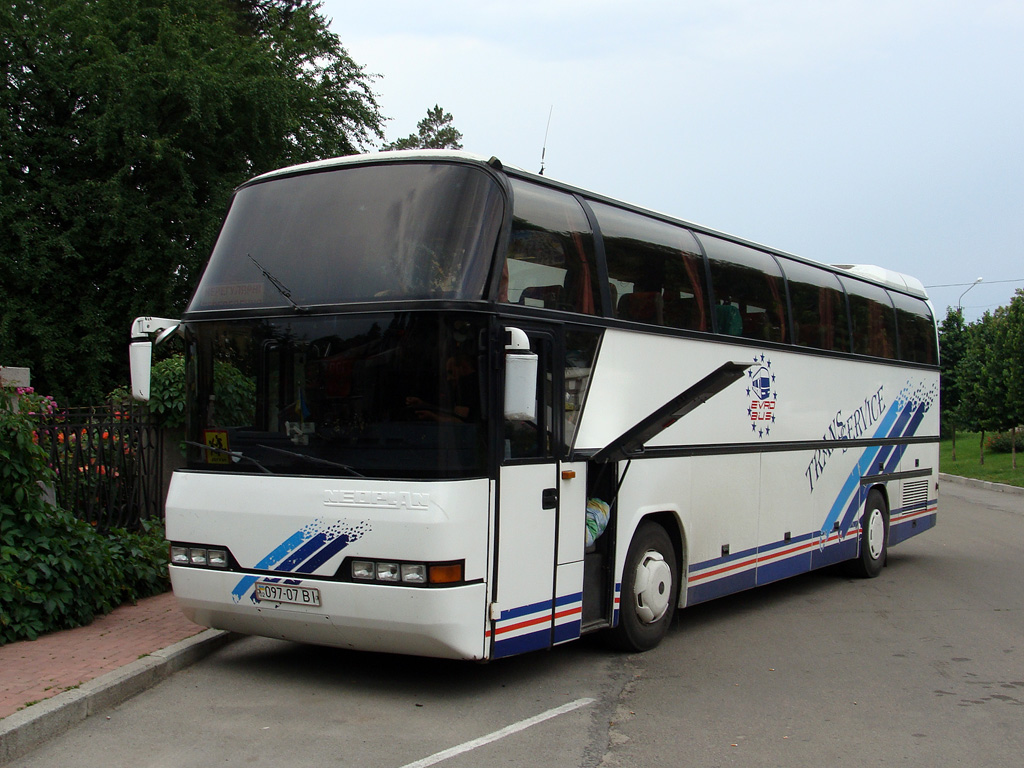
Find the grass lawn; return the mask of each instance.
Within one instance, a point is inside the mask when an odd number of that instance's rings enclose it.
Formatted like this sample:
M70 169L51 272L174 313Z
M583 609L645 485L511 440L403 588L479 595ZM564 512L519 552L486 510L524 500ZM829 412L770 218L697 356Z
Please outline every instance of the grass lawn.
M1017 469L1012 469L1010 453L996 453L986 450L984 456L984 466L979 463L979 433L958 433L956 444L956 460L952 460L952 440L943 440L940 445L940 470L945 473L988 481L1024 487L1024 453L1017 451Z

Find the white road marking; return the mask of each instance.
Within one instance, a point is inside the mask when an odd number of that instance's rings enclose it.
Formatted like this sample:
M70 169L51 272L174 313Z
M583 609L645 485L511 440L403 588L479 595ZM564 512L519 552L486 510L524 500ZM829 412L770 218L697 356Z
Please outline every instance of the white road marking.
M558 716L586 706L594 702L594 698L581 698L505 727L492 733L467 742L406 765L400 768L426 768L458 755L496 741Z

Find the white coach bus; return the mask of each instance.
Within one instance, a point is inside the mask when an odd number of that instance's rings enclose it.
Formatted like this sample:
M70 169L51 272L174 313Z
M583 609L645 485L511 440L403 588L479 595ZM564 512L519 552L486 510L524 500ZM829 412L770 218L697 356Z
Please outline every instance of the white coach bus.
M891 546L936 524L938 467L938 365L935 317L919 281L876 267L827 267L465 153L393 152L318 162L264 174L237 189L207 266L182 321L140 317L132 327L135 396L148 398L151 333L181 334L185 346L187 467L174 473L165 507L173 589L190 620L209 627L344 648L480 660L551 647L602 629L622 649L647 650L661 641L677 609L845 560L864 577L878 576Z

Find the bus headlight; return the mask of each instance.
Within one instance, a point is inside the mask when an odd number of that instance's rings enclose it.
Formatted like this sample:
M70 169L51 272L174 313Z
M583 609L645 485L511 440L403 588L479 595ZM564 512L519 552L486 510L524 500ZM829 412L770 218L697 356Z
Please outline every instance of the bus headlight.
M353 579L367 581L371 581L375 579L376 571L375 564L371 561L352 561L352 575Z
M228 564L228 559L226 550L222 549L215 549L211 548L207 550L207 566L218 568L226 568Z
M214 547L202 545L191 545L172 543L169 549L169 561L171 565L214 568L219 569L229 569L231 560L228 549L224 547Z
M337 577L344 579L348 576L352 581L413 586L452 585L464 583L464 561L437 563L391 561L357 559L344 563Z
M425 564L402 564L401 569L401 579L403 583L408 583L419 584L426 583L427 579L427 570Z
M398 563L386 562L377 562L376 567L376 577L378 581L387 582L398 582L400 579L400 572Z

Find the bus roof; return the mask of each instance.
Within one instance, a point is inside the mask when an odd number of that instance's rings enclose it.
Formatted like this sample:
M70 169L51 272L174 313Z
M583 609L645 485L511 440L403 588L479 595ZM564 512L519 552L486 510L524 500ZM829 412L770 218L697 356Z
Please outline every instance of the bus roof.
M835 264L834 267L848 272L859 277L863 277L901 291L917 295L923 298L927 296L923 283L915 277L873 265Z
M348 165L409 160L443 160L486 165L497 171L510 171L513 175L531 179L537 182L573 191L589 197L673 222L706 234L718 236L739 243L817 266L830 267L836 271L922 298L928 299L923 283L915 277L874 265L858 264L828 264L803 257L650 209L645 208L513 166L504 164L495 157L489 157L461 150L447 150L414 149L385 151L331 158L281 168L259 175L240 186L245 186L277 177L329 169Z
M373 162L408 160L452 160L485 164L496 161L495 159L459 150L392 150L331 158L304 163L273 170L250 179L244 184L258 183L275 177L328 169L336 167Z

